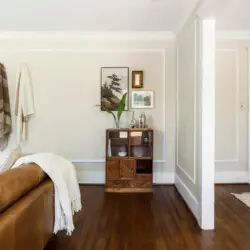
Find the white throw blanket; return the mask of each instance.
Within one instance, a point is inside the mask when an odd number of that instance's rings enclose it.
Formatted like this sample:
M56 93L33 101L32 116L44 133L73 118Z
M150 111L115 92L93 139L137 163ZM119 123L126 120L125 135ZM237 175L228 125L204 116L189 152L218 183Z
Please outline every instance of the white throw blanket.
M33 91L31 82L30 73L26 64L22 64L21 63L19 71L18 69L17 82L16 94L15 107L15 114L17 118L17 122L16 126L17 130L17 143L18 145L21 141L25 141L27 138L27 124L29 120L30 116L35 114L35 108L34 104Z
M67 160L60 156L54 154L48 153L38 153L36 154L30 155L22 157L16 161L12 168L16 168L23 164L31 163L35 163L41 167L46 174L50 177L54 184L55 196L55 212L54 233L56 234L58 231L66 229L68 235L71 235L74 229L73 220L73 213L80 211L82 207L80 191L76 176L75 166Z

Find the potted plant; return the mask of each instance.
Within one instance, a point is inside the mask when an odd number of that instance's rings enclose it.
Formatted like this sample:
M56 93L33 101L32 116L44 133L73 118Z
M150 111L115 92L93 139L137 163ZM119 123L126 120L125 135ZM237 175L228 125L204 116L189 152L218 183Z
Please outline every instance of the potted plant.
M118 130L120 127L120 119L124 110L125 110L125 103L127 95L127 93L124 93L118 105L117 111L116 115L114 111L113 111L109 108L104 105L95 105L100 107L103 109L101 110L105 110L108 113L112 115L114 119L115 126Z

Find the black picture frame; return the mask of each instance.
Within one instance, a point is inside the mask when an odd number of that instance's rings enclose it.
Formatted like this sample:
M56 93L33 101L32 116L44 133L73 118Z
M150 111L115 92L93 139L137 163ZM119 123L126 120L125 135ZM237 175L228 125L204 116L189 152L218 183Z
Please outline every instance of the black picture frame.
M117 111L118 105L120 101L123 94L127 92L125 111L129 111L129 67L101 67L100 82L101 87L100 85L101 94L100 96L101 110L104 111L106 110L102 107L103 105L107 107L112 111Z

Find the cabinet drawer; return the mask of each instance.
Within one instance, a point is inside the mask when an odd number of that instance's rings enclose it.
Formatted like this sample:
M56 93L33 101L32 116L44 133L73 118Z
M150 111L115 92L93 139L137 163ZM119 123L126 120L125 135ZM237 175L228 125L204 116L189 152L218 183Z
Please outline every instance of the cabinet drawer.
M143 189L147 188L152 188L152 182L150 181L143 181L125 180L114 180L112 181L107 181L106 183L106 187L109 188L138 188Z
M109 188L126 188L128 187L128 183L127 181L117 180L115 181L107 181L106 183L106 187Z
M128 183L128 187L131 188L142 188L140 189L147 188L152 188L152 182L150 181L129 181Z
M136 174L135 176L135 180L140 181L152 181L152 174Z
M120 164L118 160L113 160L115 161L107 161L106 164L106 176L107 174L106 179L109 180L116 180L120 178L120 171L119 164Z

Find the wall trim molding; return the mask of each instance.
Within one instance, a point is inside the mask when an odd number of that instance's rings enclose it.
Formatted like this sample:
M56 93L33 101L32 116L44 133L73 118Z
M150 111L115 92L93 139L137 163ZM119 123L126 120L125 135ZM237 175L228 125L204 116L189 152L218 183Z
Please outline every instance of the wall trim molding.
M239 162L239 154L240 156L239 150L240 152L239 145L239 107L238 109L239 101L239 90L240 78L239 59L239 51L236 47L234 50L234 48L232 49L216 49L216 53L233 53L235 57L235 63L236 77L235 81L236 81L235 103L235 107L236 125L236 132L235 130L236 136L236 155L235 159L215 159L215 163L232 162L237 163L235 162Z
M163 135L162 152L162 156L164 160L165 163L166 161L166 135L167 131L166 124L166 105L167 107L166 100L166 74L167 70L166 68L167 62L166 64L167 58L167 51L166 49L162 52L164 53L163 60L163 66L162 71L164 72L163 75L162 83L163 81L162 90L162 100L164 100L162 103L162 119Z
M247 71L248 75L248 120L250 121L250 47L248 47L247 57L248 67ZM248 139L247 137L248 141L248 183L250 183L250 123L249 121L248 123Z
M217 184L234 183L248 183L249 181L249 172L247 171L216 171L215 174L215 183Z
M190 190L177 174L175 174L175 185L178 191L181 195L185 201L200 225L200 205L198 201L195 196L194 196Z
M105 159L69 159L70 162L78 164L83 163L105 163ZM157 163L164 163L167 161L163 160L155 160L152 162Z
M177 76L176 97L176 146L176 165L185 175L194 185L196 182L196 123L197 119L196 114L197 94L197 70L195 66L194 69L194 74L195 78L194 87L194 105L193 109L194 115L194 144L193 146L194 150L193 155L194 159L193 164L193 176L192 176L180 165L178 160L179 152L178 147L179 149L179 142L178 144L179 138L179 88L179 45L177 45ZM193 22L194 28L194 46L195 48L194 65L197 65L197 35L198 23L197 25L198 20L194 18Z
M219 40L250 40L250 30L217 30L216 33L216 39Z
M1 53L18 52L56 52L75 53L109 53L114 52L112 53L132 52L159 52L163 54L165 56L167 48L160 48L150 49L144 48L146 49L138 48L121 48L117 49L113 48L102 48L98 47L85 49L79 48L66 48L68 49L60 48L53 48L55 47L49 48L35 48L29 49L14 47L16 48L9 48L8 50L1 48L0 51Z
M59 40L69 41L74 40L97 40L118 41L123 40L127 41L132 40L130 41L139 40L175 40L176 36L174 32L168 31L103 31L105 32L97 31L84 32L82 31L71 31L73 32L67 31L0 31L0 39L11 39L34 40L41 40L45 39L54 40L54 39Z

